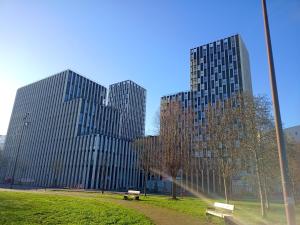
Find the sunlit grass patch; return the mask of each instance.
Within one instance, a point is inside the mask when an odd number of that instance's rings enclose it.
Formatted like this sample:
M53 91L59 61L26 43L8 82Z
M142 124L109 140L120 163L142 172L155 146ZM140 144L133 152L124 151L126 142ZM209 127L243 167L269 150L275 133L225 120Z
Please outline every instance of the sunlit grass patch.
M127 209L116 204L105 201L106 202L99 201L99 198L89 197L85 198L74 196L66 196L49 194L18 192L10 192L0 191L0 225L9 224L87 224L153 224L149 219L137 212L131 209Z
M157 206L171 209L194 216L198 218L202 221L209 221L215 224L223 224L222 220L214 217L205 215L206 208L208 207L208 203L219 202L225 203L225 199L203 199L195 197L179 197L178 200L172 200L170 196L160 195L151 195L151 194L146 197L141 196L141 203L149 204ZM250 200L242 200L238 201L236 200L229 203L235 205L234 213L233 214L236 219L246 225L282 225L286 224L285 215L284 205L281 203L271 203L270 210L267 211L267 216L264 218L261 217L260 206L259 202L254 199ZM122 199L122 195L111 194L107 194L102 197L107 198ZM297 222L300 224L300 206L296 207Z

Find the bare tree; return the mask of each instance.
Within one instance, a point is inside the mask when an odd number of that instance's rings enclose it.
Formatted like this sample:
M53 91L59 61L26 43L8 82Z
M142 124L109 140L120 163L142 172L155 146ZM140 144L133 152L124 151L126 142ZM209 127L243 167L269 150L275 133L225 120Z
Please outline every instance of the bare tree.
M229 184L231 181L232 176L236 174L238 170L239 158L239 142L238 144L239 136L239 126L237 118L240 112L240 108L236 104L236 98L228 100L218 101L212 105L208 105L205 111L206 119L204 124L204 128L205 132L203 133L206 145L206 154L211 154L213 158L217 164L221 173L223 181L224 193L225 198L227 203L229 200Z
M172 180L172 198L175 199L177 194L176 187L176 178L180 170L188 171L191 162L192 152L192 140L193 136L194 126L193 122L194 114L191 109L183 109L181 105L178 101L173 101L166 103L162 104L161 108L160 123L160 143L161 147L162 161L163 169L171 176Z
M197 192L199 192L199 177L201 177L201 191L204 192L204 171L205 167L203 157L202 158L199 151L197 151L193 158L192 156L193 168L195 169L197 176Z
M244 112L241 116L241 121L243 125L243 137L241 140L243 152L248 157L250 163L253 163L255 170L256 177L260 202L261 206L261 215L264 217L266 214L266 209L265 200L266 196L263 189L264 184L263 177L264 173L266 173L265 165L268 160L265 156L268 156L268 148L265 147L273 140L269 138L271 137L270 132L273 128L273 120L271 114L271 106L270 102L266 97L262 96L255 97L246 95L242 96L242 101Z
M273 125L271 121L269 121L270 123L270 131L265 131L262 136L261 134L259 137L260 145L259 153L258 151L259 158L261 162L261 170L262 184L265 206L265 208L269 210L270 206L269 194L276 185L280 183L280 177L279 162L278 158L276 142L273 141L276 140L275 131Z
M157 156L159 146L157 142L157 136L147 136L147 137L136 139L134 142L134 149L137 151L138 155L138 159L140 167L143 171L144 175L144 194L146 197L148 175L154 172L157 167L157 160L158 154Z
M293 190L296 201L300 199L300 175L299 177L300 171L300 144L289 138L287 138L287 151L289 166L290 176L292 183L292 190Z

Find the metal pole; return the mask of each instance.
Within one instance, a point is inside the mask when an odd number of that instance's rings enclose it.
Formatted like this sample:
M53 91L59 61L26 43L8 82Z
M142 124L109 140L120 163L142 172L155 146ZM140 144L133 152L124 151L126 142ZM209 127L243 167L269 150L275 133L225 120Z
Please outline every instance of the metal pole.
M267 11L266 5L266 1L262 0L262 5L264 21L265 33L266 43L268 56L269 70L269 77L271 85L273 105L274 107L275 125L277 141L279 159L281 175L282 188L285 207L286 219L288 225L296 225L295 212L295 204L293 194L291 190L291 184L289 176L288 168L288 164L286 152L285 143L282 127L280 111L278 96L274 65L273 58L271 42L269 27Z
M23 133L24 129L27 124L26 120L29 113L26 113L26 114L23 119L23 121L21 133L20 139L18 145L16 157L13 169L12 179L10 187L11 190L14 183L16 168L19 155L20 148L23 135Z

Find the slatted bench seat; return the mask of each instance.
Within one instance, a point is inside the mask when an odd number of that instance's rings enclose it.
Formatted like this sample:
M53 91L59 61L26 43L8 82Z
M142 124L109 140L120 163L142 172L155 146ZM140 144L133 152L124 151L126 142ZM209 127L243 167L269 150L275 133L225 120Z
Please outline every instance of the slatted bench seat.
M227 204L223 203L215 202L214 204L214 208L209 208L206 210L206 214L208 214L219 217L224 218L230 216L232 216L234 209L234 205Z
M140 192L141 191L132 190L128 190L126 194L125 192L124 199L124 200L128 200L130 199L130 195L131 196L134 198L132 199L139 200Z

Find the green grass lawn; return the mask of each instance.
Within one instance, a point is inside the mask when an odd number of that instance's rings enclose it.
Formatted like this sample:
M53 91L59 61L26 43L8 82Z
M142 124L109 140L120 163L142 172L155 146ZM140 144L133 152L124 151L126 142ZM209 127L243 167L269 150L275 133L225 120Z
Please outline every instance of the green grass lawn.
M267 224L274 225L282 225L286 224L284 206L283 204L275 203L271 203L271 207L267 212L266 218L262 218L261 216L260 206L259 202L251 200L253 201L233 201L229 203L235 205L234 215L238 220L246 225L263 225ZM202 219L207 218L205 214L206 209L209 204L199 198L191 197L185 197L177 201L171 200L167 197L163 196L151 196L147 197L142 197L145 203L156 205L169 208L198 217ZM300 208L298 205L296 208L297 221L300 225ZM214 201L223 202L225 203L225 201L220 199L215 200L211 199L206 199L207 202L213 203ZM212 221L217 224L223 224L217 220Z
M234 204L235 206L234 214L235 218L247 225L263 225L267 224L276 225L282 225L286 224L284 207L283 204L277 203L271 203L271 208L267 212L266 218L262 218L260 215L260 206L259 202L252 200L244 200L242 201L232 201L228 204ZM226 202L222 199L205 199L205 202L203 199L192 197L187 197L179 198L179 200L173 200L168 196L148 195L147 197L141 196L141 202L171 209L194 216L204 221L208 218L205 214L206 209L209 203L213 203L215 201L222 202ZM210 217L210 221L216 224L224 224L220 220L214 217ZM297 206L296 209L297 221L300 225L300 206ZM121 199L123 196L115 195L105 195L104 198L114 198Z
M222 220L218 218L214 217L207 217L206 214L206 210L208 206L208 203L198 198L192 197L188 197L178 198L178 200L174 200L169 197L171 196L159 195L147 195L147 197L141 196L140 198L140 202L147 204L153 205L178 211L189 215L192 216L199 218L200 221L208 221L212 223L213 224L224 224ZM107 198L122 199L122 196L118 195L106 195L103 197Z
M132 209L125 208L117 204L124 196L121 194L111 194L107 193L103 195L99 193L83 192L73 192L59 191L55 192L49 191L45 193L41 192L32 193L28 192L18 192L0 191L0 224L97 224L152 224L149 219ZM204 214L209 203L216 201L222 202L222 199L204 199L192 197L184 197L177 200L172 200L169 196L157 195L148 195L147 197L141 196L141 201L130 201L134 204L146 204L171 209L196 218L205 223L221 225L225 223L221 219L214 217L208 217ZM262 219L260 215L260 206L258 202L252 200L247 201L232 201L230 203L235 205L234 216L240 221L247 225L258 225L262 224L281 225L285 224L285 220L283 204L275 203L271 204L271 207L266 218ZM298 224L300 224L300 206L295 209L298 216Z
M240 221L247 225L263 225L267 224L276 225L282 225L286 224L284 206L283 204L275 203L271 203L271 207L267 212L266 218L262 218L260 213L260 206L259 202L255 201L233 201L229 203L235 205L234 216ZM206 218L205 212L207 207L207 203L198 198L192 197L185 197L180 199L176 201L172 200L168 197L162 196L150 196L140 198L146 203L169 208L198 217L202 219ZM300 208L298 205L296 208L297 221L300 225ZM212 203L215 201L222 202L226 201L218 199L217 200L209 199L205 200ZM212 221L217 224L223 224L217 220Z
M271 203L271 207L270 208L267 212L266 218L263 219L261 216L260 205L257 201L232 201L232 202L236 207L235 211L235 215L242 221L246 221L247 223L245 224L254 225L266 224L277 225L282 225L286 224L284 205L279 203ZM300 205L296 206L296 214L297 224L300 224Z
M103 202L96 198L90 197L66 196L38 193L14 192L0 191L0 225L13 224L82 224L153 224L149 219L133 210L120 207L119 205L107 202L108 201Z

